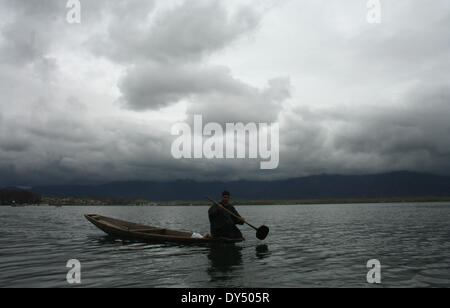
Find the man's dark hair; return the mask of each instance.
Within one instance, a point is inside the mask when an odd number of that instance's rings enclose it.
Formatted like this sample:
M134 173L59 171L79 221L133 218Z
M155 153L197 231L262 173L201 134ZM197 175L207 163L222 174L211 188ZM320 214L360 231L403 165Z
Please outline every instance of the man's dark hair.
M222 192L222 196L228 195L229 196L230 196L230 192L226 190Z

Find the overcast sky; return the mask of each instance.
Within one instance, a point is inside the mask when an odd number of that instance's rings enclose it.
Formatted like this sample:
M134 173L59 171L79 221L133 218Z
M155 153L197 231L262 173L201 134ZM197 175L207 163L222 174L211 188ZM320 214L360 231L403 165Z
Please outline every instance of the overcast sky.
M82 0L81 24L68 24L66 0L0 0L0 185L31 185L77 183L99 183L120 180L159 180L192 179L200 180L275 179L325 173L334 174L357 174L404 170L450 174L450 0L409 0L381 1L381 24L367 23L367 0L332 1L328 0L223 0L158 1L146 0ZM278 122L280 126L280 166L274 170L259 170L259 160L174 160L170 151L172 141L171 128L174 123L191 119L193 114L202 114L205 122Z

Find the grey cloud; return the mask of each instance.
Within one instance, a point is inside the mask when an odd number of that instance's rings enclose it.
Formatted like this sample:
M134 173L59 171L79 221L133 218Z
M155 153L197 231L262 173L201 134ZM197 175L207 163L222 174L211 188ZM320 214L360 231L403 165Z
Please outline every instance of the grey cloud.
M174 10L162 15L156 20L152 35L149 41L154 47L149 49L149 54L155 54L156 58L164 59L171 58L198 58L206 54L223 48L235 40L241 35L247 33L258 25L260 17L256 12L246 7L239 9L239 11L232 15L222 6L220 1L214 0L212 1L197 1L193 2L187 1L181 6L174 9Z
M184 98L188 99L193 95L198 94L198 95L217 92L230 92L238 94L245 92L245 85L232 78L229 71L225 68L221 67L210 67L202 68L198 66L191 65L181 66L169 66L149 64L150 65L140 66L128 71L126 75L121 81L119 86L129 107L136 109L153 109L163 107L175 103Z
M32 1L14 1L8 0L3 4L5 10L14 10L13 19L0 30L0 33L4 41L0 48L0 60L12 64L12 63L20 65L27 64L41 58L46 55L55 39L60 36L61 30L61 26L57 27L57 24L61 25L64 21L65 15L65 2L54 0Z
M132 14L123 10L116 12L121 15L111 20L106 36L97 36L88 42L96 54L107 56L113 60L128 63L151 60L159 62L176 61L197 61L209 53L222 49L237 39L242 35L256 28L260 19L259 14L247 7L242 8L232 14L227 11L220 1L216 0L211 1L200 0L196 1L184 1L179 5L164 11L152 14L154 8L153 1L149 1L145 6L136 6L138 14Z
M450 129L450 110L449 106L450 98L450 88L437 88L424 90L411 92L404 98L406 106L402 107L385 108L373 113L370 120L367 116L356 114L346 116L347 120L353 119L354 126L344 128L335 140L336 145L367 152L378 152L383 155L389 155L397 152L405 156L421 152L436 162L450 156L450 138L447 133Z
M155 110L172 105L182 100L189 101L189 114L200 113L216 121L233 120L249 119L262 121L276 118L282 107L282 103L289 95L289 82L281 79L269 80L268 89L259 89L233 77L231 72L226 67L207 65L202 62L206 56L226 47L243 35L248 35L260 24L261 16L257 11L245 6L240 6L232 12L219 1L185 1L180 4L166 10L156 10L151 6L142 8L139 19L131 18L129 13L114 19L109 23L107 35L93 39L91 46L96 53L130 66L119 82L122 105L133 110Z
M82 24L78 27L67 27L64 1L10 1L1 1L0 45L0 185L23 185L101 182L119 180L228 179L273 179L323 173L365 173L406 169L450 174L450 132L449 46L446 33L449 24L448 1L437 1L433 6L418 1L387 3L383 23L376 27L364 25L348 34L334 18L360 2L333 5L341 7L339 13L330 12L328 1L322 1L323 7L312 1L301 2L299 11L281 8L270 20L298 14L294 24L274 29L265 28L264 19L255 9L236 4L231 11L222 2L188 1L162 8L159 1L83 1ZM188 122L194 114L203 114L205 122L280 122L280 167L270 173L259 170L258 162L245 160L174 160L170 154L171 137L169 123L155 121L155 114L168 117L163 109L181 101L185 102ZM215 64L210 55L230 49L240 38L265 30L265 40L256 53L231 53L231 57L246 57L262 69L258 81L267 80L266 86L244 78L254 72L234 72L225 60ZM116 90L111 76L103 76L108 82L99 82L100 75L86 73L85 66L97 70L96 62L107 67L103 72L123 71ZM91 82L112 101L97 103L100 94L91 98L85 93ZM286 61L289 66L272 67L272 62ZM79 84L73 84L72 74L80 74ZM122 102L121 110L113 103L119 95ZM73 59L58 56L68 50ZM272 58L263 58L266 48ZM287 78L272 78L280 73ZM147 116L156 123L147 123Z
M188 114L202 114L207 120L219 122L228 121L239 121L246 119L253 121L267 121L276 119L282 108L282 104L290 95L290 83L288 79L279 78L269 80L267 89L259 89L246 84L232 77L230 71L223 67L216 67L212 66L202 67L192 65L176 66L147 65L135 68L129 71L121 81L119 85L123 95L123 100L128 107L136 110L155 109L167 106L178 102L183 99L189 101Z
M2 151L13 152L22 152L28 149L29 145L28 141L26 140L20 140L12 139L6 140L2 138L0 141L0 148Z
M290 80L286 78L269 79L267 88L260 89L249 86L242 87L246 91L238 92L207 93L209 94L201 96L196 96L188 106L187 113L191 116L197 114L202 115L205 122L231 123L240 122L248 123L249 122L259 122L263 123L276 122L285 102L290 96Z
M130 180L138 174L143 176L163 174L162 170L158 171L154 170L157 166L168 166L172 160L167 156L170 146L167 139L154 136L152 132L144 129L135 124L103 122L91 122L87 119L82 117L73 119L69 121L63 119L64 114L60 114L61 120L50 118L30 123L18 130L13 128L17 126L13 121L2 122L2 132L8 132L8 136L0 138L0 169L16 174L10 178L1 176L0 185L8 185L13 184L13 179L17 178L28 185L59 183L62 179L65 183L75 182L79 180L91 182L102 182L105 178ZM25 146L20 149L16 146ZM15 185L21 184L15 181ZM26 144L21 143L26 140ZM140 168L136 167L140 163Z
M281 157L281 169L300 174L323 173L364 173L402 170L425 171L446 174L450 173L450 138L448 134L450 130L450 87L423 85L401 97L402 106L353 108L344 106L313 109L303 107L294 109L292 113L284 119L280 139L285 147Z
M201 162L195 164L174 161L170 155L171 130L160 132L154 127L141 127L135 123L123 122L106 118L101 123L68 88L59 82L63 75L58 66L58 60L48 56L57 48L73 48L80 37L92 37L87 46L97 39L100 43L92 51L98 55L105 55L114 61L121 57L130 67L129 75L123 76L121 86L128 105L136 109L149 109L143 97L147 96L153 99L158 108L181 98L211 94L245 96L267 95L267 101L280 99L280 91L259 90L233 78L227 68L205 65L200 69L200 62L206 54L225 47L255 26L259 17L250 9L242 8L231 14L218 2L187 2L165 11L156 17L151 28L146 27L146 18L154 11L154 1L94 1L82 2L82 24L76 28L67 25L65 18L65 1L24 2L9 1L3 4L12 18L0 27L3 43L0 47L2 102L0 109L2 116L1 129L7 136L0 139L0 159L1 185L28 185L78 182L101 182L105 180L130 180L139 178L167 179L185 177L189 169L201 173L220 167L204 166ZM105 37L99 37L93 33L102 33L102 26L110 20ZM132 70L132 66L150 68L153 63L154 71ZM166 65L169 58L181 66ZM175 85L173 80L178 74L179 82ZM184 63L197 60L197 65ZM272 84L272 88L277 89L280 85ZM108 54L110 48L114 54Z

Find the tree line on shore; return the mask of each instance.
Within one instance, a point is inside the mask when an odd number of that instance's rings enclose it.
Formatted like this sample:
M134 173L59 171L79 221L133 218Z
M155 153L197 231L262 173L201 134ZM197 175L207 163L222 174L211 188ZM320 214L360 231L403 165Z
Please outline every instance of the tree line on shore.
M11 205L83 205L128 205L132 204L139 205L145 205L150 203L150 201L142 200L131 200L120 198L109 197L97 198L85 198L69 197L47 196L25 190L15 189L0 189L0 206Z
M0 205L4 205L25 204L39 204L41 201L42 197L38 194L23 190L0 190Z
M211 203L205 200L191 201L159 201L137 200L117 198L87 198L65 197L51 197L43 196L39 194L24 190L12 190L4 189L0 191L0 205L46 204L51 205L208 205ZM354 203L386 203L409 202L446 202L450 201L450 197L436 196L426 196L422 197L402 197L380 198L365 198L345 199L341 198L331 199L315 199L293 200L235 200L231 202L236 205L271 205L294 204L331 204Z

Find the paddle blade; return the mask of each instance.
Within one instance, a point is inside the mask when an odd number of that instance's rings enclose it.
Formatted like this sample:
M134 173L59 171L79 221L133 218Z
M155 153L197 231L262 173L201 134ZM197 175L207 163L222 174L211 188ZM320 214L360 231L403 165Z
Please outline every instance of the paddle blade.
M262 226L257 230L256 237L260 240L264 240L267 236L269 232L269 228L266 226Z

